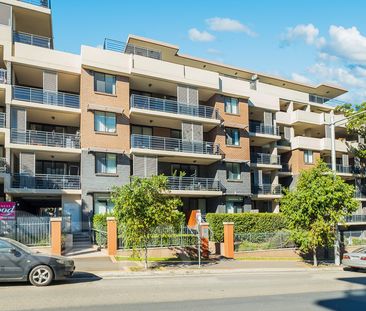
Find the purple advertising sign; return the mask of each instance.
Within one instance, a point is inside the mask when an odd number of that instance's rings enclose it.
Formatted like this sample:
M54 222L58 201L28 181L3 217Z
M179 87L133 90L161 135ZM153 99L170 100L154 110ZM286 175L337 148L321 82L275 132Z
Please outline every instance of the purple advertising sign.
M14 202L0 202L0 220L15 220L15 211L16 203Z

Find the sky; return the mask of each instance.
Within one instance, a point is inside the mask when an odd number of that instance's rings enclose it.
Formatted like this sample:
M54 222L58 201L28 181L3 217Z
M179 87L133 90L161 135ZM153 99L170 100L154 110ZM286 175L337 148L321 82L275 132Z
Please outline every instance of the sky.
M52 12L55 48L74 53L80 53L80 45L101 46L105 37L126 42L128 34L133 34L178 45L181 53L203 58L260 72L279 76L300 82L313 84L326 83L336 84L350 91L339 99L354 103L366 102L366 25L365 21L366 1L362 0L243 0L185 0L181 1L147 0L132 1L122 0L52 0Z

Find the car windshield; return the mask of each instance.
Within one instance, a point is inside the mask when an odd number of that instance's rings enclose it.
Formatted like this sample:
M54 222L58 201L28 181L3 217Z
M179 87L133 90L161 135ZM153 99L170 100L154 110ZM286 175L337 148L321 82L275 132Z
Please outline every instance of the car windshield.
M10 243L18 248L19 248L29 254L36 253L37 253L36 251L17 241L13 240L11 240Z
M364 247L360 247L362 248L359 248L353 251L352 253L366 253L366 248Z

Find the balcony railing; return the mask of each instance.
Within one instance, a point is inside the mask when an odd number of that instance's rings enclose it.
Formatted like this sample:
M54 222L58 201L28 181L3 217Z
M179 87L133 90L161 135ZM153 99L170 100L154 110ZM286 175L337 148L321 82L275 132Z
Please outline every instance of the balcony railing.
M2 112L0 112L0 128L5 128L6 126L6 114Z
M285 139L282 139L277 141L277 146L284 147L291 147L291 143L290 141Z
M259 195L281 195L282 191L282 189L281 185L274 185L268 184L264 184L262 185L255 185L253 188L253 193Z
M280 170L278 171L283 172L287 172L285 173L291 172L291 168L289 164L287 163L281 163L281 167L282 166Z
M7 71L6 69L1 69L0 67L0 84L8 84L10 83L10 79L9 81Z
M362 222L366 222L366 214L357 214L359 215L355 215L347 216L345 218L345 222L347 223Z
M68 93L58 92L45 91L41 89L19 86L13 85L13 99L18 100L37 103L44 104L53 105L63 107L74 108L78 109L80 106L80 99L79 95L73 94Z
M354 173L353 167L351 166L344 166L340 164L336 164L336 171L337 173L350 174ZM332 169L332 165L331 163L327 163L328 168Z
M22 32L13 32L13 38L14 42L17 42L25 44L32 45L36 46L50 49L52 46L51 42L52 42L51 38L31 34Z
M169 190L192 191L224 191L220 181L210 178L192 177L188 177L168 176L168 182L167 186Z
M332 99L324 97L311 94L309 94L309 101L314 103L331 105L335 105L337 106L347 104L347 102L340 100L336 99Z
M356 189L355 194L355 198L358 199L366 199L366 189Z
M0 173L7 173L8 169L8 167L7 163L6 158L2 157L0 157Z
M37 174L34 176L25 175L21 174L14 174L12 177L12 188L18 188L25 189L23 188L32 189L53 189L55 190L60 189L80 189L80 175L57 175L41 174Z
M133 134L131 137L131 147L136 148L167 151L199 154L216 155L220 155L220 150L219 145L215 144L211 142L199 141L191 141L172 138L162 137L144 135Z
M80 136L75 134L70 134L51 132L28 130L25 131L17 129L11 129L11 143L29 145L44 146L61 148L65 148L80 149Z
M281 165L281 159L280 155L276 155L261 153L252 153L251 156L251 162L253 163L262 164L277 165Z
M153 111L157 111L176 114L185 115L204 118L211 119L219 119L219 115L217 110L209 106L199 105L195 105L180 103L176 101L139 95L133 94L130 101L131 108L135 108Z
M25 3L27 3L32 4L38 6L47 8L51 8L51 1L49 0L18 0Z
M116 52L124 53L129 54L133 54L151 58L160 60L161 58L161 52L156 50L150 49L145 47L135 46L135 45L116 40L106 38L104 42L104 49Z
M250 123L249 128L250 132L252 133L270 135L274 135L278 136L279 134L279 127L277 126L268 125L255 123Z

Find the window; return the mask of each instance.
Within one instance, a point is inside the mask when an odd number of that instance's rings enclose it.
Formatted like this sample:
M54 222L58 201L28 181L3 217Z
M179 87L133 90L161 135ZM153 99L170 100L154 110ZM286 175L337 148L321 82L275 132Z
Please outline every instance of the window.
M94 214L103 214L110 213L113 211L114 205L112 201L110 200L110 196L105 194L95 194L94 197Z
M94 118L94 129L95 131L100 132L115 133L116 131L116 114L114 113L98 111L95 111Z
M131 130L131 134L145 135L152 136L152 129L151 127L137 126L132 126Z
M239 108L238 99L236 98L229 97L225 97L225 112L228 113L235 114L239 114Z
M239 129L235 128L226 128L226 145L239 146L240 144L240 138Z
M0 239L0 253L8 253L9 249L13 248L10 244L4 241L1 241Z
M313 164L313 151L311 150L304 150L304 160L305 164Z
M241 176L240 163L231 163L227 162L226 164L227 178L229 180L241 180Z
M112 75L101 73L95 72L94 75L94 91L99 92L115 95L116 91L116 77Z
M102 153L96 153L96 165L95 170L96 168L96 173L109 174L116 174L117 172L117 165L116 160L117 162L117 156L116 154Z
M181 139L181 130L176 130L172 129L171 131L171 135L170 137L172 138Z
M227 197L226 200L226 213L242 213L244 212L243 203L243 198L241 197L237 197L231 196L233 197Z
M184 177L197 177L198 175L198 167L197 165L173 164L171 166L171 175L180 176L184 175Z

